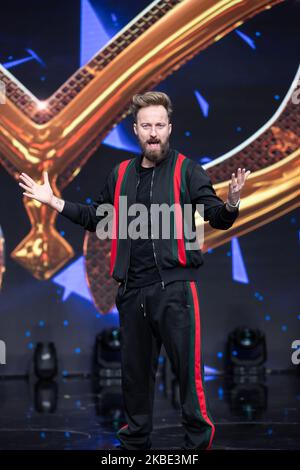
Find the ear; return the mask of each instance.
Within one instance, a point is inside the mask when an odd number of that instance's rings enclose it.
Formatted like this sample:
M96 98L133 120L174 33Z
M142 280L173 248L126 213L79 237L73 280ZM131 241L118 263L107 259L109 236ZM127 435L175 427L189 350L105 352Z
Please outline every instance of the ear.
M133 124L133 129L136 136L137 134L137 126L135 122Z
M171 134L172 130L172 123L169 123L169 136Z

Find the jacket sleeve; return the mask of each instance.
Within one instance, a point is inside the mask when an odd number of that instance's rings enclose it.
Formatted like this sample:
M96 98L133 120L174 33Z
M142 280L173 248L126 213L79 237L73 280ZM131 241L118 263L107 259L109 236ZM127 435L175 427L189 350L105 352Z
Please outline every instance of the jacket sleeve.
M209 222L212 227L217 229L226 230L232 226L239 214L239 207L233 212L229 212L226 208L226 203L218 197L214 189L210 178L205 170L200 164L196 164L192 170L190 181L190 192L192 204L204 204L204 220Z
M105 216L97 216L96 213L97 207L101 204L109 204L113 205L114 183L114 168L109 174L106 180L105 184L97 198L90 204L86 204L75 202L65 201L64 207L60 215L64 216L73 222L73 223L81 225L83 228L91 232L95 232L98 222Z

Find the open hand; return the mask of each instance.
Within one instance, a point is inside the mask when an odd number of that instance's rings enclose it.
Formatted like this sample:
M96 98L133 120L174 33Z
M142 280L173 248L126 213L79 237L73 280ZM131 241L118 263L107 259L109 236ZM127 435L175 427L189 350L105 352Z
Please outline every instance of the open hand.
M43 173L44 180L44 184L39 184L35 182L32 178L25 173L21 173L20 178L22 182L18 182L20 186L25 189L24 195L30 198L33 198L37 200L42 203L49 204L52 202L53 192L48 179L48 174L45 170Z
M229 182L228 196L227 200L229 204L234 205L236 205L240 198L241 194L241 192L244 186L247 179L251 172L250 170L246 171L245 168L242 169L238 167L237 176L236 178L235 173L232 173L232 175L230 183Z

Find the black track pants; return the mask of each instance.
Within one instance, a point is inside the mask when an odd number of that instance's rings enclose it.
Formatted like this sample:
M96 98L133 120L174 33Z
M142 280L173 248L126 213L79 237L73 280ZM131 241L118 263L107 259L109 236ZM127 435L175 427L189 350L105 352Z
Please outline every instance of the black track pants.
M130 450L151 448L152 417L155 386L155 379L161 346L163 344L179 383L182 423L185 433L185 441L183 447L187 449L209 449L213 439L215 428L209 412L205 393L204 376L204 368L202 360L202 332L200 322L199 283L195 281L174 281L163 288L159 282L145 287L128 289L122 294L122 286L119 287L116 302L120 317L121 343L122 390L127 424L117 432L117 437L122 446Z

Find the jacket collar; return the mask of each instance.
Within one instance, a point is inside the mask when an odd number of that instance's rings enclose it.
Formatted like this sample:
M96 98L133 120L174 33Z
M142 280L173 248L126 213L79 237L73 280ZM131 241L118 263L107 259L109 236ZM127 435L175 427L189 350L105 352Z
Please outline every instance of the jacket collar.
M167 154L164 159L163 159L158 163L157 163L156 167L163 165L169 160L171 159L175 152L170 146ZM135 165L136 171L140 172L139 171L143 156L143 153L141 153L137 156L136 157Z

